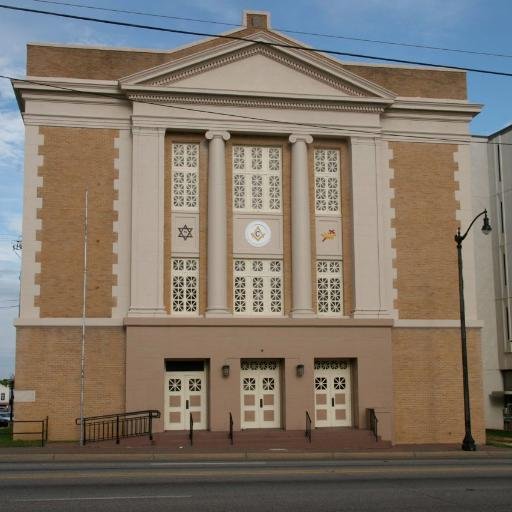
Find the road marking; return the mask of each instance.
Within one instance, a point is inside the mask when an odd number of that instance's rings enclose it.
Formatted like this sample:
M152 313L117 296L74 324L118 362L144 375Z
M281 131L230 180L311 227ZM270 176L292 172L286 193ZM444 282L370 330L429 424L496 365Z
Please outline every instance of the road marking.
M467 474L471 473L484 474L488 472L512 473L512 466L492 466L484 467L480 466L470 467L455 466L451 467L392 468L388 467L371 468L358 468L354 467L346 468L327 467L311 469L289 468L257 468L245 470L238 468L234 470L208 470L184 471L177 469L166 469L145 471L135 470L80 472L72 473L67 472L37 473L31 473L11 475L2 475L2 481L17 480L31 480L115 478L119 479L147 477L192 477L246 477L300 475L320 475L325 474L345 476L372 475L376 476L394 474L402 474L407 477L414 477L415 475L428 474L435 476L452 473Z
M85 497L63 498L38 498L16 499L10 501L17 502L42 502L65 501L76 501L99 500L128 500L139 499L171 499L192 498L192 495L167 495L157 496L152 495L148 496L122 496L100 497Z
M231 462L228 461L224 462L158 462L150 463L150 466L156 466L189 467L214 466L243 466L247 467L256 466L265 466L269 464L266 462Z

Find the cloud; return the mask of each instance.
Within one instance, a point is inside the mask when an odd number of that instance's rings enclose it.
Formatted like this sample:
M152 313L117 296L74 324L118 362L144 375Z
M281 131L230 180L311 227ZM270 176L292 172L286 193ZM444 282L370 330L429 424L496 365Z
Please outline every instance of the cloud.
M21 213L14 212L6 216L8 218L4 221L9 232L17 235L21 234L22 224L22 217Z
M24 127L21 116L17 111L11 110L0 111L0 160L5 166L6 161L13 160L12 162L7 162L12 165L14 163L17 168L22 163L23 153Z
M174 6L165 13L173 16L178 11L183 12L192 10L197 12L199 18L230 23L241 23L241 14L244 9L249 9L247 6L248 2L238 0L219 0L214 2L210 0L181 0L174 2ZM178 4L182 4L181 10ZM160 12L166 11L162 8ZM188 17L194 17L189 14Z
M124 38L120 37L118 33L114 33L110 31L101 31L97 25L87 25L83 23L68 23L65 27L63 38L66 42L66 44L77 44L91 46L122 46L126 45Z
M362 2L322 0L313 0L314 10L331 32L345 35L360 36L372 34L388 34L388 38L397 39L390 30L400 26L400 38L415 41L423 40L432 42L448 35L447 30L464 27L466 22L476 11L476 0L430 0L426 2L419 2L415 0L366 0Z
M13 62L4 56L0 56L0 74L10 77L21 77L25 75L23 67ZM15 99L14 92L11 85L10 80L4 78L0 78L0 101L3 102L8 101L12 101Z

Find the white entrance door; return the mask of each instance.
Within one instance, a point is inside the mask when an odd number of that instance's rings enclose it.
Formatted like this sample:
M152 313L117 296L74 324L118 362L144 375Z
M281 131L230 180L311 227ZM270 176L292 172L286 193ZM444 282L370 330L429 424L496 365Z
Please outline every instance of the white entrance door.
M315 362L314 380L315 392L315 427L327 427L348 426L352 426L351 410L350 362L341 360L320 360Z
M207 428L206 401L206 380L204 371L199 371L195 372L166 372L165 387L165 430L185 430L189 428L190 420L190 415L192 415L194 426L194 430L203 430Z
M261 360L257 361L242 361L241 370L241 428L276 428L280 427L280 396L279 365L277 361L273 360Z

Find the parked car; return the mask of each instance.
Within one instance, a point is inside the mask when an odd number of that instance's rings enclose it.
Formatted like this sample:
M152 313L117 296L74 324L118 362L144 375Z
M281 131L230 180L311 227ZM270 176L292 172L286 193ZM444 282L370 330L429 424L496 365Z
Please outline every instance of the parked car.
M0 427L6 427L9 425L10 421L10 412L8 411L0 411Z

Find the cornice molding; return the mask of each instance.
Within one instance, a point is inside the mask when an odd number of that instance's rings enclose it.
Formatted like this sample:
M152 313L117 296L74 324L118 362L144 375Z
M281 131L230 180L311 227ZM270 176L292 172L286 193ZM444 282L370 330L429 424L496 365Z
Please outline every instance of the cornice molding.
M390 329L393 325L393 321L386 319L358 319L314 317L306 319L302 318L301 319L286 317L269 317L265 318L249 317L235 317L230 315L224 318L192 317L186 317L170 316L157 318L133 317L129 316L124 319L124 325L127 327L140 326L167 326L171 327L178 326L211 327L239 327L243 326L256 327L299 327L326 328L339 327L366 328L370 327Z
M280 98L272 98L250 97L210 95L192 95L165 93L161 94L157 93L130 93L127 95L130 100L143 102L168 103L175 103L240 107L306 110L339 111L343 111L367 113L382 113L386 105L369 103L365 103L363 97L360 103L338 101L328 102L326 101L300 100Z
M65 116L59 115L33 114L23 114L24 125L45 126L43 125L51 126L74 127L80 128L84 127L89 128L99 128L124 129L129 130L133 126L129 118L123 119L104 117Z
M14 320L13 325L16 327L77 327L82 325L82 319L69 317L65 318L50 317L38 318L26 318L22 317ZM122 327L124 324L124 318L85 318L85 325L88 327Z

